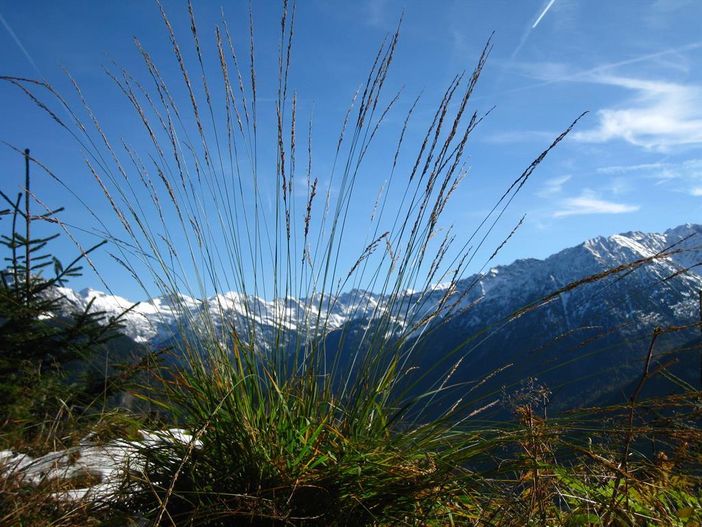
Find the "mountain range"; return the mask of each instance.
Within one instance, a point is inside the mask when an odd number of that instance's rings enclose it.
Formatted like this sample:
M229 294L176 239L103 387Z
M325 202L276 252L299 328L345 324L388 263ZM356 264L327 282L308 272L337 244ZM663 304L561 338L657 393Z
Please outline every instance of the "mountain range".
M424 292L407 291L401 294L399 305L412 306L415 320L449 297L457 302L446 302L447 307L423 329L432 336L407 343L416 347L411 365L419 372L433 371L431 375L418 374L418 385L427 390L450 371L455 398L472 397L478 407L510 391L519 392L525 384L540 383L547 386L556 407L573 407L624 396L623 390L640 372L654 328L691 325L700 320L700 292L702 288L702 225L686 224L658 233L631 232L594 238L543 259L521 259L460 280L449 294L441 285ZM124 333L136 342L160 345L174 340L206 313L216 313L221 324L242 328L255 319L259 327L299 334L312 321L322 319L327 342L339 344L338 335L362 326L384 309L385 296L365 291L353 290L321 302L290 298L268 301L231 292L200 300L181 295L155 298L138 304L123 315ZM675 351L678 364L676 371L688 382L700 383L700 351L692 351L682 360L678 350L691 346L699 336L699 327L666 333L656 345L656 359ZM61 292L69 304L83 310L92 301L91 308L115 317L134 304L125 299L88 288L78 292L62 287ZM587 279L634 262L639 263L596 280ZM352 339L341 339L346 348L358 344ZM546 302L541 301L558 290L563 290Z

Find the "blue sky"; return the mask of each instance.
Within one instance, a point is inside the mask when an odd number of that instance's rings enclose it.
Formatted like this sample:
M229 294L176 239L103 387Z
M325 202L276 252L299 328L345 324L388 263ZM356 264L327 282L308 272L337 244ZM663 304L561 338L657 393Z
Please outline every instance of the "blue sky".
M496 107L476 132L468 148L469 175L446 212L446 221L465 233L480 220L496 197L581 111L590 110L572 134L540 166L497 230L487 256L524 213L526 222L500 254L497 264L524 257L542 257L593 236L633 230L658 231L683 223L702 222L702 3L696 0L606 1L602 0L444 1L379 0L351 1L299 1L290 85L299 95L298 115L314 118L315 168L323 185L341 120L355 90L362 84L379 44L404 13L397 57L390 74L388 93L404 87L398 110L384 125L388 135L377 142L361 174L358 213L370 206L384 179L393 145L406 110L421 91L422 98L408 132L408 142L418 141L444 89L455 74L472 67L493 30L494 45L471 107L483 111ZM167 36L154 3L131 0L122 2L20 2L0 0L0 74L46 78L62 92L71 90L61 68L69 70L114 137L130 137L130 121L119 102L120 95L101 68L116 61L131 71L141 68L131 37L137 36L157 59L169 54ZM0 139L19 147L28 147L86 201L107 216L107 205L90 179L78 146L14 87L0 83ZM277 86L274 79L279 27L279 3L256 1L254 11L262 106L273 100ZM51 180L37 176L34 191L50 206L66 206L65 222L87 227L86 211ZM116 292L135 299L145 296L106 254L95 259ZM20 183L22 162L10 148L0 147L3 191L15 193ZM195 4L199 24L206 34L220 19L220 2L206 1ZM245 1L224 6L236 39L245 33L247 12ZM166 1L165 6L179 35L189 36L186 3ZM72 285L101 287L89 272ZM364 239L367 226L351 225L350 238ZM58 249L68 257L72 248L66 239Z

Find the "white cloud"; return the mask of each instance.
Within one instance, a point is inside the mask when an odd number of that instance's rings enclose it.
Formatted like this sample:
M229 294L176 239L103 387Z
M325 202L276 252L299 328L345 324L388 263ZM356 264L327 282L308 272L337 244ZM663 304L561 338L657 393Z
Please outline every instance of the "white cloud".
M561 193L563 189L564 184L568 182L572 177L571 175L565 175L563 176L555 177L548 180L544 183L540 190L536 191L536 195L544 198L553 196Z
M553 217L563 217L579 215L602 214L619 214L633 212L639 210L640 206L614 202L601 199L593 192L586 190L578 196L564 199L561 203L561 208L553 213Z
M694 187L690 190L690 194L693 196L698 197L702 197L702 187Z
M605 108L597 112L599 123L594 129L574 133L573 138L582 142L601 143L618 139L646 149L664 151L676 146L691 145L702 145L702 89L698 86L670 82L597 74L590 77L590 82L622 88L635 92L635 97L619 107Z
M702 48L702 41L696 41L685 45L661 50L632 58L598 65L589 69L577 70L566 64L549 62L519 64L514 67L521 73L540 82L509 90L518 91L565 82L595 84L624 90L630 94L620 103L599 109L595 115L598 122L592 129L573 132L572 137L583 142L602 143L614 140L621 140L648 150L666 151L679 146L702 146L702 85L668 81L668 77L652 78L650 73L635 77L617 74L621 68L641 63L656 64L657 75L684 74L689 68L689 61L684 53Z

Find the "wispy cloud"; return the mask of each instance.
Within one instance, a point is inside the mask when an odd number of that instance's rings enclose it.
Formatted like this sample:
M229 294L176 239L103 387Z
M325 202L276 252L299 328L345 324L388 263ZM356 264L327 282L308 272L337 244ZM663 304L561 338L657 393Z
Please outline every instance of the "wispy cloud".
M634 212L639 210L640 206L630 204L614 202L599 198L593 191L585 190L578 196L564 199L560 204L560 208L551 215L556 218L580 215L605 214L618 214Z
M676 146L691 145L702 145L702 89L698 86L662 81L610 75L594 75L587 81L595 83L622 88L634 92L634 97L619 107L604 108L597 112L598 124L592 129L574 133L573 138L582 142L601 143L618 139L646 149L664 151Z
M518 67L522 73L541 82L516 88L513 92L559 83L580 83L595 84L625 91L622 102L599 109L596 113L597 124L589 130L582 130L572 134L573 138L582 142L602 143L614 140L621 140L648 150L665 151L681 146L702 146L702 86L653 77L650 73L633 76L617 73L624 67L642 63L663 64L668 72L686 70L688 61L681 62L684 53L702 48L702 41L695 41L683 46L673 47L627 59L598 65L584 70L576 70L566 64L552 63L523 64ZM671 61L675 57L681 60Z
M698 196L697 190L702 188L702 158L694 158L676 162L661 162L626 165L620 165L601 167L597 169L598 173L610 175L621 175L629 180L636 179L653 181L655 185L677 192Z
M621 67L664 60L667 65L672 56L678 57L684 53L702 48L702 41L695 41L682 46L673 47L640 55L627 59L600 64L591 68L580 70L576 70L564 64L544 62L540 63L529 63L515 64L511 61L509 66L517 69L520 73L538 81L534 83L503 91L502 93L510 93L528 90L566 82L591 82L599 76L612 72ZM680 64L674 64L675 69L680 69Z
M647 163L631 165L616 165L597 168L597 173L608 174L623 174L633 172L639 172L660 169L669 165L665 163L657 162L655 163Z
M546 181L542 186L536 193L539 197L547 198L548 197L552 197L561 193L565 184L572 179L572 175L564 175L562 176L555 177Z

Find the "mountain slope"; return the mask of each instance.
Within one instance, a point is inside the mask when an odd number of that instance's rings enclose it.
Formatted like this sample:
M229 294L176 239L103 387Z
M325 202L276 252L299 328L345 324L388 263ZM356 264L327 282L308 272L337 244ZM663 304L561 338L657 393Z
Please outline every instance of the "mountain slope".
M450 380L457 386L450 398L467 397L476 398L476 405L497 398L504 391L519 391L529 378L536 378L553 392L553 402L558 408L586 405L608 394L610 399L642 371L642 366L654 328L692 324L699 320L699 292L702 288L702 277L693 266L702 261L702 226L684 225L660 234L629 233L593 239L543 260L520 260L508 266L495 268L479 279L469 300L484 295L469 311L437 327L426 345L417 352L416 364L423 372L440 359L454 353L438 371L444 373L451 370L459 357L463 359ZM627 263L656 255L663 251L672 252L671 256L569 291L538 309L505 323L511 313L577 281ZM698 328L664 335L657 342L655 356L670 352L700 333ZM687 363L677 367L699 372L699 354L692 350L684 356ZM476 390L470 388L490 377ZM438 373L429 379L441 378ZM431 384L425 381L424 390Z

